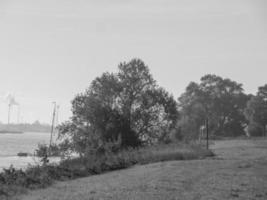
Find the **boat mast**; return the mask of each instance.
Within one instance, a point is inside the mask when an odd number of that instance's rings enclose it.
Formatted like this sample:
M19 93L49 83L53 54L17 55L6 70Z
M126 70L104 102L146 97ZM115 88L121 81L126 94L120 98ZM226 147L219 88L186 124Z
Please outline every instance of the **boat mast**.
M56 108L57 104L56 106L56 102L53 102L54 106L53 111L52 120L51 131L50 136L49 151L49 157L51 153L52 138L53 135L55 122Z
M57 104L56 111L55 124L57 126L59 122L59 110L60 106L58 105Z

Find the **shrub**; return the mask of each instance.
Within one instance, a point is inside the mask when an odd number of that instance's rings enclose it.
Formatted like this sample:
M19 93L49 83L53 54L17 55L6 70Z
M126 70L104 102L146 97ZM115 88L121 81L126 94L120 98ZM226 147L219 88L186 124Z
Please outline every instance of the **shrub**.
M41 188L51 184L52 180L50 176L48 176L47 171L45 168L40 166L28 167L26 171L22 171L21 169L17 170L12 166L9 167L11 168L6 169L1 173L0 174L0 183L5 185L12 186L19 186L27 188Z
M248 131L250 136L261 136L263 135L263 131L262 127L257 123L253 122L249 124L248 127Z
M59 156L61 155L61 151L58 145L56 144L51 144L51 146L49 146L46 144L38 144L38 146L36 150L35 151L35 155L38 157L44 157L49 155L52 156Z

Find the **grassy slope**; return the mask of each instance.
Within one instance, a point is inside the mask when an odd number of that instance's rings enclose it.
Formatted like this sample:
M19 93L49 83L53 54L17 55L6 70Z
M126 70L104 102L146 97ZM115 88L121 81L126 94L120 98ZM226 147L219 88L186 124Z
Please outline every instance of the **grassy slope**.
M218 157L214 159L183 161L175 161L136 166L126 170L122 170L75 180L67 182L59 182L52 187L43 190L33 191L27 195L18 197L17 199L24 200L34 200L41 199L54 200L58 199L62 200L115 199L144 199L148 200L157 199L198 199L202 200L211 199L234 199L236 200L257 199L267 200L267 140L234 140L232 141L217 141L213 147Z
M136 164L143 164L159 162L163 161L180 160L200 159L209 156L213 155L213 153L202 148L199 145L179 143L173 143L175 144L160 145L138 148L140 149L132 149L121 151L118 153L113 153L109 151L96 155L92 155L84 159L74 158L76 159L67 160L63 162L58 166L38 166L29 168L25 171L19 170L12 168L6 170L0 174L0 199L8 199L6 198L17 194L21 194L21 191L27 191L26 188L35 189L49 187L55 180L70 180L102 173L109 171L127 168Z

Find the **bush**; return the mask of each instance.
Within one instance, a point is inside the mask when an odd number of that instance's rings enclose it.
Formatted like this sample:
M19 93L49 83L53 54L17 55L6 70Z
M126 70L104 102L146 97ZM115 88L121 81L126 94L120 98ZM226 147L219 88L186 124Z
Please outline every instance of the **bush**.
M253 122L249 124L248 127L248 132L250 136L263 136L263 131L262 127L257 123Z
M50 148L48 145L44 144L38 144L38 146L36 150L35 151L35 155L38 157L44 157L49 155L51 156L55 156L57 157L61 155L61 152L59 146L55 144L51 144Z
M25 171L15 169L12 165L10 168L6 169L1 173L0 174L0 184L11 186L19 186L27 188L42 188L52 183L52 180L50 176L49 176L45 167L38 166L30 167Z

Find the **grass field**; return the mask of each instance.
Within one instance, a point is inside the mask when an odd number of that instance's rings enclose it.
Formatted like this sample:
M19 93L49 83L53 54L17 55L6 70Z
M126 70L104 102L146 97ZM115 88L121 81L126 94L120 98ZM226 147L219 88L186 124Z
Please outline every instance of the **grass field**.
M33 191L23 196L19 196L13 199L28 200L87 200L120 199L133 199L159 200L163 199L170 200L195 200L193 199L206 200L208 199L217 200L231 199L236 200L267 200L267 139L247 140L243 139L241 140L229 140L217 141L212 145L217 157L200 160L174 161L135 166L129 169L105 173L105 174L88 177L66 182L58 182L52 187L45 189Z

